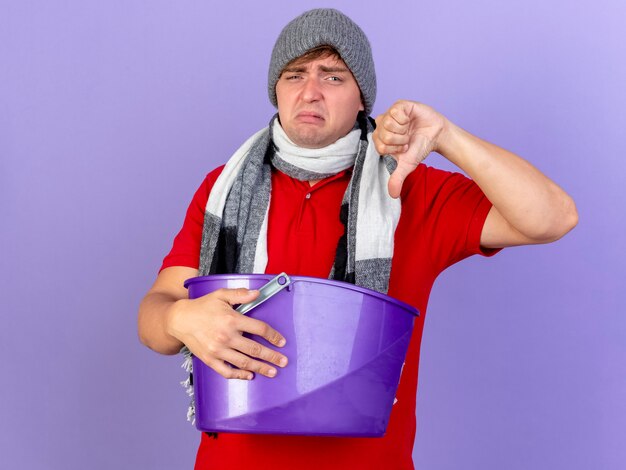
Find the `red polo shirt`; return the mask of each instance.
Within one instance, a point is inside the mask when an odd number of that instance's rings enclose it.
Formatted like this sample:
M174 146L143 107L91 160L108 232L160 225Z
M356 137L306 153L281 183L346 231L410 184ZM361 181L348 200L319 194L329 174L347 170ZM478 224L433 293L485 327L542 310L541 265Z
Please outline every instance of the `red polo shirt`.
M196 469L405 469L413 469L412 454L416 428L415 409L420 346L428 298L435 278L447 267L473 254L492 255L498 250L482 250L479 243L483 225L491 205L477 185L462 175L432 168L421 164L405 181L401 195L402 209L394 240L395 245L388 294L418 308L421 314L416 323L386 434L383 438L350 438L238 434L220 433L216 439L203 433L196 461ZM312 186L273 169L268 228L268 262L266 274L284 273L327 278L333 264L337 242L343 232L339 214L342 198L352 173L349 169ZM223 166L208 174L191 202L182 229L176 237L171 251L165 258L161 269L172 266L198 267L204 212L209 193Z

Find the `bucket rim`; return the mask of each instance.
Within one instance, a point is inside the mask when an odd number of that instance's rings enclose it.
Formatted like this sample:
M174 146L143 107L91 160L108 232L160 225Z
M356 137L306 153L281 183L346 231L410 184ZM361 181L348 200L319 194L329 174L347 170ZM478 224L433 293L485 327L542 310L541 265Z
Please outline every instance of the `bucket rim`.
M421 316L419 310L411 305L386 294L370 289L346 282L309 276L301 276L289 275L292 284L301 281L310 282L329 285L335 287L353 290L363 294L373 296L402 308L417 317ZM212 279L220 279L224 280L231 279L258 279L269 280L276 276L276 274L251 274L232 273L228 274L216 274L205 276L199 276L188 279L184 281L184 287L188 289L190 285Z

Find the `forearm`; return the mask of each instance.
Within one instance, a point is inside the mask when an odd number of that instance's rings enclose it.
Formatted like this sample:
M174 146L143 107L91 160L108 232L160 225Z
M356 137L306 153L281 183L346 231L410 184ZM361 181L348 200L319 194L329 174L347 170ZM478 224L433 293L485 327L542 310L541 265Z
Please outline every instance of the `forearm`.
M179 299L170 294L159 292L149 292L142 301L139 309L138 324L139 337L142 343L151 349L157 352L170 355L178 353L184 344L168 333L168 324L176 304Z
M466 173L475 181L502 216L511 226L528 238L540 242L554 241L567 233L577 223L577 213L573 200L557 185L529 163L511 152L478 138L447 120L442 137L436 150Z

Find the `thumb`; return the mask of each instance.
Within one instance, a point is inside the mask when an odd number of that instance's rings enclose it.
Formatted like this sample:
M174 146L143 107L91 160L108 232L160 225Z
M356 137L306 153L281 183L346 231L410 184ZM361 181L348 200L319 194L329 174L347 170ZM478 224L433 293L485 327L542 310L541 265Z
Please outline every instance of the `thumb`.
M403 183L407 177L416 167L400 159L396 168L391 175L388 184L388 192L392 198L397 198L400 196Z
M259 294L259 290L253 290L242 288L229 289L223 288L225 289L220 289L215 292L217 298L232 305L247 303L257 298Z

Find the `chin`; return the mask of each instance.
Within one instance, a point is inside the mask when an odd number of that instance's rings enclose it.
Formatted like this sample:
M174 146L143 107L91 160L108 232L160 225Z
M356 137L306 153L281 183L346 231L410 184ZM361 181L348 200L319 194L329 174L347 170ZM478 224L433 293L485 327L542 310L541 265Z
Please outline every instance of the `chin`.
M335 141L329 143L329 137L324 135L320 135L316 133L297 133L294 137L290 137L293 142L297 145L304 148L320 148L325 147L329 145Z

